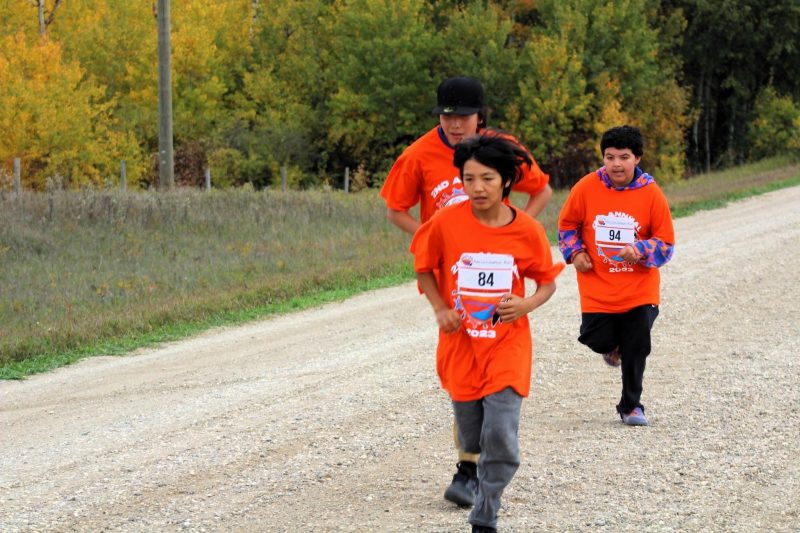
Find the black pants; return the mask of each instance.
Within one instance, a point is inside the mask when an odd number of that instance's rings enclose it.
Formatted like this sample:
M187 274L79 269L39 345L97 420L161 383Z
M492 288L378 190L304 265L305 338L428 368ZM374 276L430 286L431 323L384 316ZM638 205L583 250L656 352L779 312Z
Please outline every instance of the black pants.
M659 312L658 306L649 304L634 308L624 313L582 313L579 341L598 353L608 353L618 346L620 351L622 376L622 391L620 403L616 407L620 414L629 412L636 407L645 408L640 402L643 386L643 378L647 357L651 351L651 328Z

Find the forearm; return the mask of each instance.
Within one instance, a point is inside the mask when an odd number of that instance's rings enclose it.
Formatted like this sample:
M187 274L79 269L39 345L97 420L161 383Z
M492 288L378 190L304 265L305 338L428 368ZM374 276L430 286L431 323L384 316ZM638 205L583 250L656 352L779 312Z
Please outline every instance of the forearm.
M550 200L553 194L552 188L547 183L544 188L535 194L530 196L524 211L534 218L538 216Z
M537 285L536 291L530 296L525 298L525 302L528 309L527 313L531 312L545 303L550 299L555 292L556 288L555 282L541 285Z
M672 257L674 250L674 245L665 242L657 237L637 242L633 245L640 257L639 262L648 267L658 268L667 263Z
M438 285L435 277L432 272L417 272L417 278L419 285L435 312L448 309L449 307L439 294Z
M564 259L567 264L572 263L577 254L582 251L585 251L585 245L580 236L580 228L570 229L564 228L559 231L558 238L558 245Z
M417 278L420 286L433 308L437 323L441 330L447 333L453 333L459 330L461 326L459 314L446 303L439 293L437 281L432 272L417 272Z
M403 211L391 209L387 209L387 220L394 225L404 231L412 235L414 234L421 224L421 223L410 215L407 211Z
M552 295L555 291L555 281L547 284L537 285L536 291L530 297L523 297L509 293L505 295L498 305L497 312L500 317L504 322L509 323L514 321L528 314L546 302Z

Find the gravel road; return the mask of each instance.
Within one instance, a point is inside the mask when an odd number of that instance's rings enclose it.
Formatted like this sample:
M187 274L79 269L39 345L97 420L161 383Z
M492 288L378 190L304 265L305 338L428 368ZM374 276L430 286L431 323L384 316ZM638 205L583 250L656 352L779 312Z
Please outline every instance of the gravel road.
M444 501L441 495L454 470L449 400L434 375L435 321L424 299L408 284L361 295L347 301L239 327L210 331L198 337L121 357L99 357L19 382L0 381L0 531L468 531L467 512ZM676 220L678 243L674 260L663 269L663 300L642 395L652 426L644 428L623 427L614 410L620 388L618 372L576 342L579 313L574 271L570 266L559 279L556 296L532 315L535 353L532 395L524 402L521 426L522 465L505 495L500 531L800 531L800 295L797 259L800 248L800 186Z

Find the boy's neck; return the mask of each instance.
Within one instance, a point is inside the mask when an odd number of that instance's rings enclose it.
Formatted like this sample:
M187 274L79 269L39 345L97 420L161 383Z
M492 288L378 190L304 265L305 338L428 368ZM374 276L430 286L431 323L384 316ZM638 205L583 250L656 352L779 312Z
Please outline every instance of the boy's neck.
M481 210L475 209L475 205L471 206L472 213L480 224L490 227L502 227L512 222L514 218L513 209L504 203L500 203L491 208Z

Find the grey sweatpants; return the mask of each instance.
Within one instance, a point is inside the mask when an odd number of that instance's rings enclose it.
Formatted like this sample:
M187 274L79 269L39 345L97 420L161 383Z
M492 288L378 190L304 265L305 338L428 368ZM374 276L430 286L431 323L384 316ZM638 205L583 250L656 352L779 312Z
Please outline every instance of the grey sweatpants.
M522 397L509 387L478 400L463 402L452 401L458 428L459 440L465 452L480 454L478 465L478 490L473 509L469 516L469 522L474 525L496 527L501 495L517 471L519 464L519 455L518 432Z

